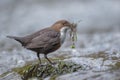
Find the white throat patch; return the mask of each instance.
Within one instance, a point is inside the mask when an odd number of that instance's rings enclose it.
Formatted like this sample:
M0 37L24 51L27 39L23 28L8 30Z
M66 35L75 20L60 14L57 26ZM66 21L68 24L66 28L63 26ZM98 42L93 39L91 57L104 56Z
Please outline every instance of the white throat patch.
M61 44L65 43L64 42L66 37L66 33L69 28L68 27L64 27L60 30L60 34Z

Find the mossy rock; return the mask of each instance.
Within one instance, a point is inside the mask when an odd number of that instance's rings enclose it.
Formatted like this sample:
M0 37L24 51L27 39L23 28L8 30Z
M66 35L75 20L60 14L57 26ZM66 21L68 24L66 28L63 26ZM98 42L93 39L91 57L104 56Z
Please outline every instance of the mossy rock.
M30 64L20 68L16 68L12 70L14 71L21 75L23 80L29 80L27 79L35 77L38 78L39 80L43 80L42 79L47 77L50 76L51 76L50 80L55 80L56 77L60 75L64 75L63 74L75 72L81 69L82 68L81 65L76 64L71 62L65 62L61 61L63 62L58 62L58 63L54 65L48 64L44 65L34 64Z

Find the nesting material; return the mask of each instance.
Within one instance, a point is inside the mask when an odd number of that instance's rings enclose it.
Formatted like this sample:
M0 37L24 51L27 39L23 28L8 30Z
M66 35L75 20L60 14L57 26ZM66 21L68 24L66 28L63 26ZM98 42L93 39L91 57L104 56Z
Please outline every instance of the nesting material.
M75 48L75 44L77 40L77 23L72 23L71 27L70 36L72 43L71 47L72 49Z

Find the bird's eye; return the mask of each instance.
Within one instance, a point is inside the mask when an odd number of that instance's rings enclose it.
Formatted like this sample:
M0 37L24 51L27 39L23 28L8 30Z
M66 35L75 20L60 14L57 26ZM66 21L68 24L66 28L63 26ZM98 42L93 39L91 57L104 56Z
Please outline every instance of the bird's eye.
M67 22L64 22L63 25L66 25Z
M65 23L62 24L65 25Z

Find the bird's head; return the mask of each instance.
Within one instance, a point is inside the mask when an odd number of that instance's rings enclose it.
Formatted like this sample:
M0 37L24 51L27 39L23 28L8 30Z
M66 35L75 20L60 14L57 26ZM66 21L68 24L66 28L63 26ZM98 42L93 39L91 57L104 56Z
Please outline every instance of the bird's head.
M72 40L74 37L75 34L76 36L76 28L77 24L68 22L67 20L60 20L56 22L51 26L52 29L58 32L60 32L60 35L61 43L63 43L66 37L66 33L69 29L70 31L70 36Z
M66 20L60 20L56 22L50 27L57 31L61 31L61 29L65 29L66 30L71 29L72 24Z

